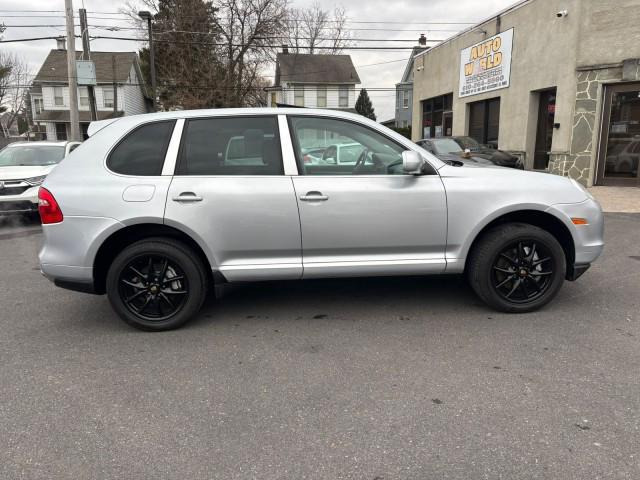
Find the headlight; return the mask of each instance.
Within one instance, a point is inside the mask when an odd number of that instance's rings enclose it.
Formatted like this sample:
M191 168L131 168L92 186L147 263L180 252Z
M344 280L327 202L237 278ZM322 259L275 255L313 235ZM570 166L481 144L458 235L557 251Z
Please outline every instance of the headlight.
M35 177L24 179L25 182L32 186L37 186L42 184L46 177L46 175Z
M581 190L586 194L589 199L594 200L594 198L592 194L588 191L586 187L585 187L576 180L575 179L571 179L571 181L577 188Z

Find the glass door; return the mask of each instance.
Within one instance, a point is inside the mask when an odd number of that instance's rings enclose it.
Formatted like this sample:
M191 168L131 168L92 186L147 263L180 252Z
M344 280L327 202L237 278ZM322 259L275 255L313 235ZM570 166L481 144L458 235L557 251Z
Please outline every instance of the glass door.
M640 83L606 87L601 133L596 182L599 185L640 186L639 166L640 162Z

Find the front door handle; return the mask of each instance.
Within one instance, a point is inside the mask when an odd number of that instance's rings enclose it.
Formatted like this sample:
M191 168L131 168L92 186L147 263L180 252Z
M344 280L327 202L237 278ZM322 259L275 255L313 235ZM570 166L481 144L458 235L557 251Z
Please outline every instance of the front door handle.
M175 202L183 203L194 202L199 202L203 200L203 198L199 196L192 192L183 192L179 195L174 197L171 199Z
M329 197L325 195L318 191L311 191L306 194L300 196L300 200L305 201L325 201L329 199Z

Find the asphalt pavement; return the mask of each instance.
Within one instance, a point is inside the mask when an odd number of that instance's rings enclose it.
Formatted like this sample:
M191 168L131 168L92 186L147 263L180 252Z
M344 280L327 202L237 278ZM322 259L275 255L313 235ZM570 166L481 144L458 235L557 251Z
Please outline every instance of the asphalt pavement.
M606 214L606 253L577 283L566 283L556 300L541 312L524 315L498 314L483 305L459 277L350 279L298 282L275 282L234 286L219 301L210 300L198 318L179 331L153 334L133 330L113 315L106 298L59 290L40 275L36 255L43 236L36 222L0 225L0 479L417 479L640 479L640 214Z

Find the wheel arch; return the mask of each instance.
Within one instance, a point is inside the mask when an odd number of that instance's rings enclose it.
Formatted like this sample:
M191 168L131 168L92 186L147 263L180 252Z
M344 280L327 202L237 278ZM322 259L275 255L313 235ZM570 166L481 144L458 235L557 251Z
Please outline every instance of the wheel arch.
M94 289L96 293L102 294L106 293L106 278L109 267L115 258L124 248L138 241L153 237L167 237L183 242L192 249L203 263L210 281L214 280L213 276L212 263L200 243L187 233L175 227L156 223L140 223L125 226L112 233L102 243L95 254L93 265L93 273Z
M465 267L465 272L469 260L470 254L486 232L495 227L502 224L513 223L523 223L536 226L552 234L560 244L565 254L567 269L567 273L573 270L575 259L575 242L570 230L561 219L549 212L530 208L526 208L499 214L490 220L483 226L479 230L475 235L466 252Z

